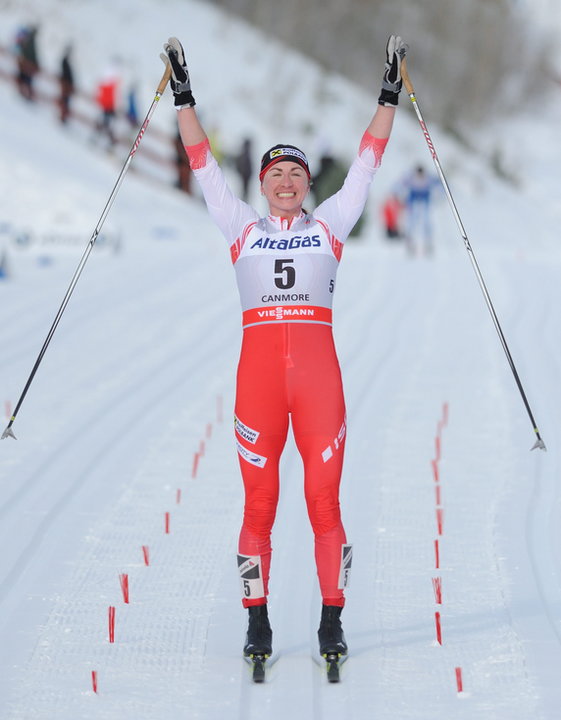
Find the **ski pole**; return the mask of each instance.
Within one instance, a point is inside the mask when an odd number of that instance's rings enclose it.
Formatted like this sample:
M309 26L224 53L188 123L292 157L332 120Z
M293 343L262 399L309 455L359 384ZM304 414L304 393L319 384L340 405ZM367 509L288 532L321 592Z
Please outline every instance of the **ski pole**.
M403 58L401 65L401 75L426 141L441 182L473 267L504 351L532 425L533 430L537 439L531 450L538 448L546 450L524 390L493 305L478 264L443 171L434 145L423 117L407 70L406 58Z
M11 417L0 439L9 437L16 438L11 427L15 420L59 323L97 239L123 181L132 159L138 148L159 100L163 93L171 75L171 68L168 63L165 70L145 119L137 135L127 158L122 168L94 230L79 263L38 356Z

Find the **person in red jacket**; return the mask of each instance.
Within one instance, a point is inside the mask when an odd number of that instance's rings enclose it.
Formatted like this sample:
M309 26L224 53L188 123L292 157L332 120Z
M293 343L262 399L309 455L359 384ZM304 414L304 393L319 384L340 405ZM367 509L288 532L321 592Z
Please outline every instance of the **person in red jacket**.
M120 76L116 66L112 64L106 68L99 81L96 89L95 100L101 112L100 118L96 126L97 131L108 140L110 147L114 145L116 141L114 126L118 102L118 96L120 84Z
M404 207L403 203L396 193L391 193L387 198L382 207L382 215L386 236L389 240L399 240L402 236L402 218Z
M272 633L266 609L271 555L271 536L279 494L279 464L290 424L304 464L304 489L309 518L314 532L315 556L322 600L322 610L318 636L321 654L340 656L348 653L340 618L352 555L341 519L339 492L347 425L341 374L332 334L332 303L337 271L345 241L364 209L372 179L380 166L391 131L401 85L400 64L407 48L399 37L391 36L386 47L386 64L378 107L362 138L357 153L341 189L310 213L302 208L310 192L310 170L306 154L293 144L279 143L263 154L259 175L261 191L269 206L265 217L232 193L198 118L182 46L176 38L169 38L162 59L172 65L171 83L181 136L194 176L201 187L209 212L227 239L241 300L243 337L237 376L234 431L245 492L244 516L238 544L238 565L242 586L242 601L249 614L244 655L267 657L272 653Z

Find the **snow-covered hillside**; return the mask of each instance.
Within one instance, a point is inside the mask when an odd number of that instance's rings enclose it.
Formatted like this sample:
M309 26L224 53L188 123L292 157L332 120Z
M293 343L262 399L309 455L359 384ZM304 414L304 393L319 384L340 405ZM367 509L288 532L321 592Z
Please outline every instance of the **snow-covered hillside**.
M561 419L559 199L555 196L559 102L545 99L538 118L492 119L482 150L501 140L505 161L519 173L519 186L500 182L476 154L457 148L425 115L548 451L529 453L535 437L446 201L437 204L435 256L415 259L383 239L377 211L386 192L415 162L431 163L425 140L404 99L392 139L372 192L366 230L344 249L335 304L335 334L345 383L349 427L342 492L343 515L356 558L343 621L351 652L340 685L329 685L315 658L320 602L302 491L301 461L291 440L283 457L281 499L275 532L270 603L277 659L264 686L252 685L240 654L246 625L234 563L243 498L231 425L236 364L241 336L237 293L228 252L200 201L129 172L107 222L106 242L95 247L13 428L18 439L0 443L0 718L8 720L284 718L289 712L303 718L554 720L561 702L557 671L561 661L561 552L558 436ZM260 149L281 140L304 145L314 163L324 142L346 158L353 154L376 101L333 77L328 81L314 66L200 2L117 0L107 24L105 2L49 2L3 7L2 43L27 19L40 20L44 58L53 68L68 37L80 42L79 72L85 86L116 47L141 78L144 109L161 75L160 45L172 33L190 42L193 88L204 120L232 149L250 131ZM125 158L95 153L75 128L60 129L50 108L23 103L12 86L2 84L0 126L0 241L8 276L0 281L0 403L7 417L13 408ZM168 129L174 118L169 90L154 115L154 126ZM115 642L108 642L108 608L115 608ZM538 130L552 139L546 151L534 141ZM131 602L125 603L120 581L127 575ZM79 233L84 242L60 242Z

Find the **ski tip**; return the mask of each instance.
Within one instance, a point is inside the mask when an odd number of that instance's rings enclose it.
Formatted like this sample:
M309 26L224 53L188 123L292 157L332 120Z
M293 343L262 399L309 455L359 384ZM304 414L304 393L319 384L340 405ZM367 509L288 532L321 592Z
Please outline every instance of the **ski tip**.
M545 444L541 438L542 437L538 437L538 438L533 446L532 445L531 451L536 449L540 449L546 451L547 451Z
M10 437L14 439L17 439L15 435L12 430L10 425L8 425L4 431L0 439L4 439L8 437Z
M252 678L254 683L261 683L265 682L265 668L270 655L264 654L253 654L245 657L245 659L252 667Z
M326 662L327 679L329 683L340 683L340 667L343 656L339 653L325 653L323 656Z

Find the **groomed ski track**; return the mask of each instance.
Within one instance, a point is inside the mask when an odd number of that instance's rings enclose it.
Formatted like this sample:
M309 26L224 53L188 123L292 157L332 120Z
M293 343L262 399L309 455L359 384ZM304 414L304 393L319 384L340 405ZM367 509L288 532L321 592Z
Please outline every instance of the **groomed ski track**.
M547 456L528 453L532 438L465 259L453 250L431 260L412 260L362 242L346 248L337 291L336 330L347 395L349 431L342 497L345 522L356 553L344 619L351 652L338 687L329 686L314 657L320 604L301 487L301 466L292 442L286 447L270 597L277 661L271 666L265 686L254 687L240 655L245 618L239 605L234 553L243 502L231 432L232 391L239 338L237 302L228 264L217 258L220 242L209 227L210 257L190 246L190 267L174 269L184 250L180 244L159 247L157 259L129 274L126 290L110 280L127 267L128 252L113 264L99 260L65 324L17 426L18 442L2 448L13 468L6 475L1 511L3 547L2 619L16 669L3 691L11 718L281 717L297 708L302 717L447 717L453 703L455 718L541 718L538 696L548 670L534 660L546 643L549 657L558 656L556 585L550 577L558 558L547 556L555 538L547 535L549 513L559 498L543 462L557 459L554 446ZM504 282L504 252L489 262L514 343L535 333L534 313L508 292L511 285L523 294L528 264L506 258L509 273L520 282ZM441 434L440 483L445 526L438 536L431 462L444 402L450 410ZM28 357L28 315L10 326L12 364L20 375ZM552 349L558 321L543 306L541 331ZM551 392L558 387L559 363L552 353L545 358ZM107 608L116 606L115 643L107 641ZM122 602L118 574L129 574L131 603ZM442 577L443 603L437 606L431 582ZM456 695L455 667L463 668L464 697ZM441 612L442 646L435 643L435 611ZM556 398L544 398L541 416L556 412ZM554 281L543 269L542 291L554 293ZM206 443L194 479L192 462L202 440ZM91 691L90 671L98 672L98 694ZM440 569L435 566L434 539L440 539ZM143 565L141 546L150 548L150 566ZM170 512L170 533L164 533L164 512Z

